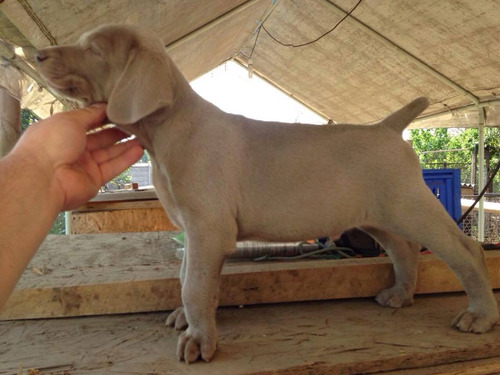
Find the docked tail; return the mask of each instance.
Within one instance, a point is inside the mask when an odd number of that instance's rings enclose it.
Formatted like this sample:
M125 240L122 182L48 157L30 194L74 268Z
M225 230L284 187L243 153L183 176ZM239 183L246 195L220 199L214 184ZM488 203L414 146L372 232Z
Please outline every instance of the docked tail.
M428 107L429 103L428 99L424 97L419 97L395 112L390 115L383 120L380 124L387 127L396 132L402 133L405 128L424 110Z

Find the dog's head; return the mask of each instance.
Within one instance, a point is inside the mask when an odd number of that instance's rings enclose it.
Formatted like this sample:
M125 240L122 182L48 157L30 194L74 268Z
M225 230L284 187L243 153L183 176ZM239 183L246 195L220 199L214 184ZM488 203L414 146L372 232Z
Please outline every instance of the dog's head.
M146 30L128 26L112 25L105 25L83 34L75 44L71 45L50 47L39 51L36 56L39 71L50 87L63 96L79 101L84 106L97 102L108 102L107 115L110 121L119 124L132 124L160 109L171 104L174 96L174 79L173 64L166 54L162 40L155 34Z

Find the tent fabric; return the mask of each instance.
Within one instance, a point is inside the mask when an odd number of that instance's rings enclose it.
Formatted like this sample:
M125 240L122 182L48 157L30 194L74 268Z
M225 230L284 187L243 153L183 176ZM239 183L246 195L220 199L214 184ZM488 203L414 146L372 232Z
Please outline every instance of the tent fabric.
M427 96L432 104L422 116L431 116L414 122L413 127L460 127L477 126L477 106L484 108L487 126L500 126L500 1L484 0L252 0L151 0L138 2L134 0L107 1L95 0L8 0L0 3L0 38L15 47L22 47L26 61L31 64L35 49L50 45L74 42L81 33L103 23L125 23L150 27L161 36L169 53L190 81L229 59L234 59L335 123L373 123L418 96ZM42 112L49 101L39 99L34 107Z

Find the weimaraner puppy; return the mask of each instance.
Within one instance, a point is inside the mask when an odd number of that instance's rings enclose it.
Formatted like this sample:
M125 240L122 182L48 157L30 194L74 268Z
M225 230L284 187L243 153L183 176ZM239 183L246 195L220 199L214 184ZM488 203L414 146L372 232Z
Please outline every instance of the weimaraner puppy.
M151 155L156 191L171 220L186 232L186 253L181 270L183 307L176 310L167 320L168 325L186 329L179 337L177 352L179 359L189 362L212 359L217 347L216 313L220 273L226 256L234 251L236 240L293 241L340 234L350 228L359 227L375 238L385 249L394 263L395 283L391 288L381 291L376 298L381 305L399 307L413 303L420 245L427 247L444 259L460 279L469 297L469 307L459 314L453 323L461 331L481 333L490 330L498 318L498 309L488 278L481 246L462 233L424 183L416 154L401 136L403 129L428 106L428 99L418 98L375 125L341 125L321 126L258 121L223 112L197 95L166 53L161 38L149 31L128 26L106 25L86 33L73 45L46 48L38 52L37 59L40 72L54 90L85 105L106 101L108 119L125 131L136 136Z

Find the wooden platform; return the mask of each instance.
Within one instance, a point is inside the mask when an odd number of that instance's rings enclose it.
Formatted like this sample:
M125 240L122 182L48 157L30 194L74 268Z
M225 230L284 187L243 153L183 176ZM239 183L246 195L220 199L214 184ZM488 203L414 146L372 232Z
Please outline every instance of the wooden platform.
M218 313L219 349L211 364L201 363L186 365L177 361L175 354L177 332L163 326L167 313L131 314L94 317L0 322L0 374L16 375L19 367L39 369L44 375L117 374L126 375L151 374L248 375L252 374L295 375L351 374L388 372L392 375L400 374L483 375L500 373L500 327L496 327L492 332L480 335L460 333L450 326L451 319L467 304L465 295L451 295L442 296L419 296L414 306L397 310L379 306L371 299L361 299L254 306L239 308L220 308Z
M414 306L398 310L380 307L371 298L357 299L352 297L370 297L393 282L392 264L388 258L375 258L344 260L316 260L256 263L251 261L231 260L224 265L221 286L221 304L234 307L221 307L218 314L219 350L212 364L197 363L187 366L175 358L177 332L163 327L168 312L180 305L179 262L175 255L178 245L170 238L176 233L168 232L49 236L26 270L1 315L0 328L0 375L26 374L29 368L40 370L42 375L117 374L192 374L209 375L290 374L307 375L377 373L409 375L437 374L446 375L486 375L500 373L500 327L484 335L461 334L450 326L451 319L468 304L464 294L419 295ZM431 255L424 255L419 262L418 294L461 290L460 284L445 264ZM494 287L500 288L500 252L487 252L487 264ZM275 304L284 301L303 301L283 304Z
M0 319L21 319L91 315L172 310L180 305L180 284L178 280L180 261L174 256L178 245L171 238L174 232L153 232L149 233L135 233L59 236L49 236L27 268L5 307L0 313ZM295 301L318 300L374 296L380 290L393 284L392 264L388 258L366 258L347 260L317 260L273 262L229 261L224 266L221 284L220 303L226 306L232 306ZM462 287L455 276L444 263L432 255L423 255L420 260L417 293L428 293L460 291ZM487 262L493 286L500 289L500 251L488 251Z

